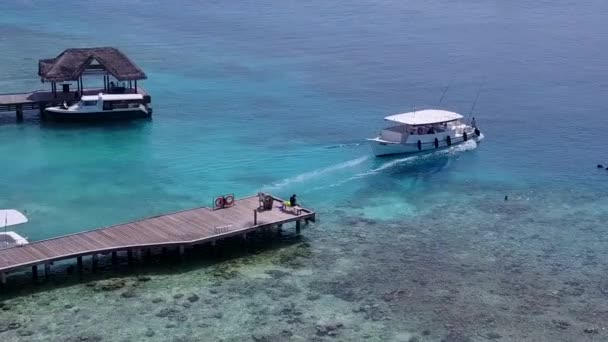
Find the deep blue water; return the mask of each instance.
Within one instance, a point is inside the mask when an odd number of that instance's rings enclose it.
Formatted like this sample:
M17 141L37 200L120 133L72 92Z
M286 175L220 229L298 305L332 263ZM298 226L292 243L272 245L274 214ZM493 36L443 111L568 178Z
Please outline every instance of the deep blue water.
M608 171L595 169L598 163L608 164L608 114L608 3L604 1L483 1L479 0L341 1L132 1L127 5L115 0L96 2L65 0L58 7L54 1L7 1L0 5L0 92L44 88L36 77L37 59L53 57L67 47L112 46L120 48L147 72L149 79L142 84L153 96L154 120L112 125L72 125L41 123L32 113L19 125L10 114L0 116L0 153L4 160L0 180L0 207L24 209L32 221L20 229L35 240L209 203L214 195L231 192L241 197L265 189L284 197L296 192L304 203L333 218L335 206L355 208L362 217L413 220L435 205L457 206L474 203L470 194L484 194L483 201L501 201L506 194L540 212L605 199ZM448 86L442 106L468 116L479 88L480 94L473 115L486 138L482 143L422 157L374 158L364 140L382 128L384 116L419 106L435 106ZM605 215L601 205L584 215Z

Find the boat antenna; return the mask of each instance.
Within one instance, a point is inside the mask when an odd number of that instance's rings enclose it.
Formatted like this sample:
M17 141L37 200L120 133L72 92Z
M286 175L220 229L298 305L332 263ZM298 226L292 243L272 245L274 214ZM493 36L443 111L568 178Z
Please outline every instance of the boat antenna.
M481 84L480 82L479 88L474 101L471 109L466 121L468 122L466 123L470 122L470 120L475 108L481 92L484 84L483 80Z
M451 79L447 86L446 86L438 103L438 106L440 106L451 85L453 80L454 79Z

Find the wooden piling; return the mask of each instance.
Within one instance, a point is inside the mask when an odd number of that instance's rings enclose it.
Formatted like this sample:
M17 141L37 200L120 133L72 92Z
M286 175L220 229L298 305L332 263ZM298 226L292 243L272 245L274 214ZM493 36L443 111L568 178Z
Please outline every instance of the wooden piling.
M38 278L38 265L33 265L32 268L32 278L35 282Z
M96 254L92 254L91 258L92 262L92 271L95 272L97 271L98 267L98 255Z
M77 272L81 273L83 270L83 261L82 256L78 256L77 259Z
M182 258L184 257L185 251L185 247L184 245L180 245L178 248L179 257Z
M112 265L116 265L118 261L117 258L117 252L115 251L114 250L111 254L111 261Z
M50 280L51 276L51 264L49 263L45 263L44 266L45 272L44 270L46 280Z
M133 252L130 248L127 252L127 257L129 266L130 265L132 265L133 261Z
M0 272L0 284L2 287L6 286L7 280L6 273L4 272Z
M258 225L257 224L257 216L258 212L257 209L254 209L254 226Z
M19 105L16 105L16 115L17 121L23 121L23 109L21 104L17 104Z
M301 230L301 220L297 220L296 223L296 233L299 234L300 234Z

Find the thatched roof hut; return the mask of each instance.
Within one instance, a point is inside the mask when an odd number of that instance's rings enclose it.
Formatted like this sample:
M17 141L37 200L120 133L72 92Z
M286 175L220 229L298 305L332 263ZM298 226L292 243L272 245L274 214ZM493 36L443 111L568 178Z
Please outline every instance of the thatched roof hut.
M76 81L80 78L85 71L106 73L111 75L119 81L133 81L142 80L147 78L146 74L124 54L120 50L110 47L98 47L94 48L77 48L67 49L55 58L39 60L39 69L38 73L43 81L57 82Z

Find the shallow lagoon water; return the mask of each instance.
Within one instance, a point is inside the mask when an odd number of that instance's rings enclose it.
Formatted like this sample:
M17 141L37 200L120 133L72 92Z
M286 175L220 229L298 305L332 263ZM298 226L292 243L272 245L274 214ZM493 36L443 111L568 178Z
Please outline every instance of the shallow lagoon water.
M153 94L154 120L115 125L69 125L41 123L32 114L20 125L7 115L0 115L0 154L7 157L0 181L0 206L24 209L32 220L19 231L36 240L209 203L214 195L231 191L242 197L264 189L285 197L297 192L304 204L317 209L321 219L297 239L288 228L282 236L259 236L242 253L240 244L225 245L219 258L204 250L192 251L193 261L157 263L140 268L139 275L126 267L87 275L81 281L60 271L51 284L24 287L5 296L0 318L2 340L252 340L537 341L604 340L607 306L605 269L606 171L594 165L605 163L606 89L608 31L601 22L608 9L601 0L589 3L517 1L503 4L474 1L453 3L440 0L403 2L235 2L133 3L137 9L120 17L103 14L120 4L114 0L100 3L65 2L71 11L59 13L48 1L1 4L2 92L45 87L35 78L37 58L52 57L68 46L112 45L121 48L149 73L143 86ZM417 106L437 104L446 86L450 86L442 105L467 115L481 83L482 91L474 115L487 138L482 142L418 157L373 158L363 140L381 128L383 116Z

